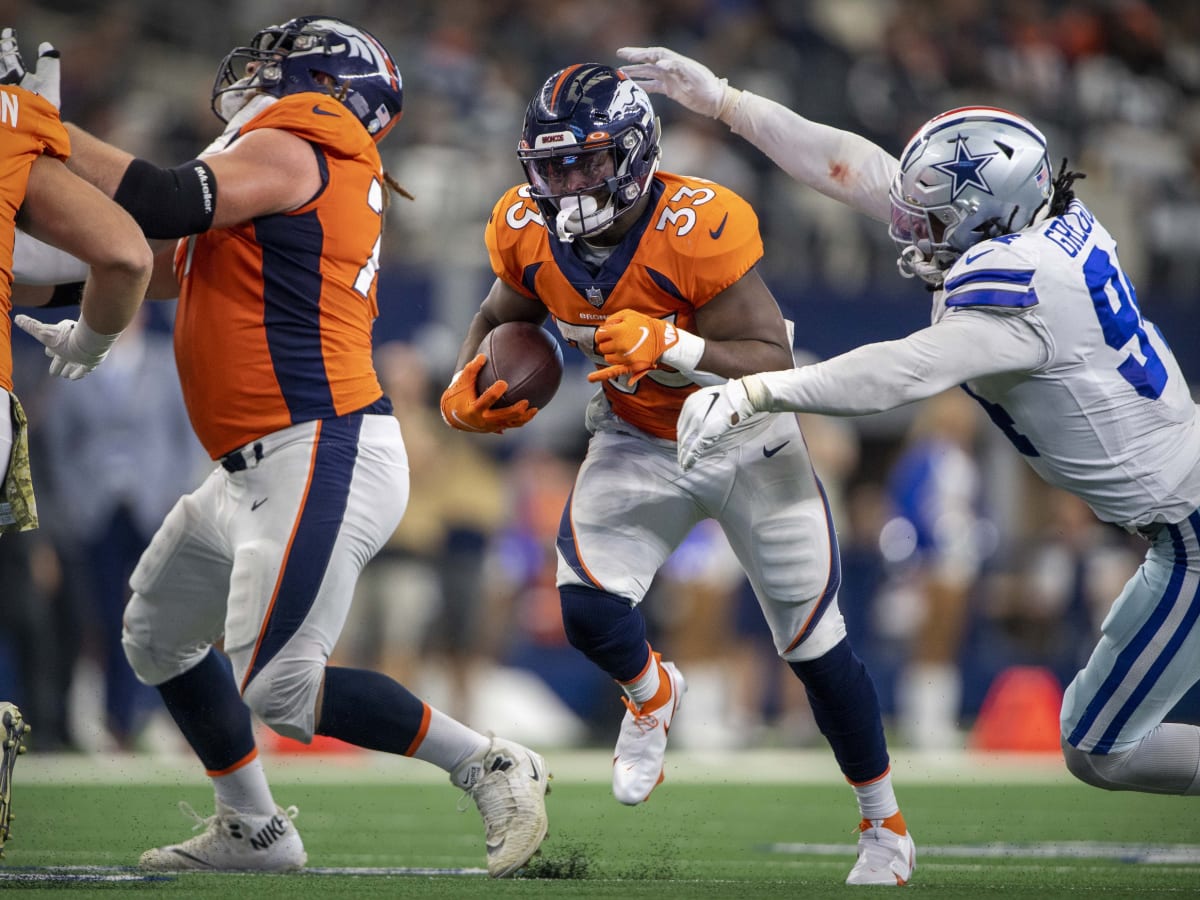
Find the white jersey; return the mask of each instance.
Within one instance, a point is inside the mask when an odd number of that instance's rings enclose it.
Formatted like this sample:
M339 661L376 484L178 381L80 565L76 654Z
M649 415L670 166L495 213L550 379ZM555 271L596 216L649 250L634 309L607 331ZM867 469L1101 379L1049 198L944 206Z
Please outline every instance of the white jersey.
M1101 519L1135 529L1157 523L1180 523L1200 506L1200 417L1175 358L1157 328L1141 316L1132 284L1120 268L1114 240L1081 203L1073 202L1066 213L1029 230L983 242L963 254L946 274L945 287L934 294L933 325L903 339L867 345L816 365L753 376L766 395L755 400L756 409L847 415L874 413L926 398L963 383L1043 479L1084 499Z
M966 385L1042 478L1083 498L1101 519L1131 527L1182 521L1200 505L1200 417L1175 358L1158 329L1141 316L1133 286L1119 265L1115 241L1082 203L1075 201L1060 215L1034 229L982 243L963 254L947 274L944 289L935 295L934 323L969 308L1004 313L1017 310L1046 348L1047 360L1029 373L1003 373L974 378Z

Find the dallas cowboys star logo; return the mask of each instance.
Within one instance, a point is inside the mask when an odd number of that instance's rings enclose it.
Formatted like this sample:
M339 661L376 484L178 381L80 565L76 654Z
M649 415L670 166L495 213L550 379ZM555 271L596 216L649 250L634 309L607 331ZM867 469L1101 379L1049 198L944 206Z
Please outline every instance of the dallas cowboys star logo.
M957 199L963 190L973 185L990 194L993 192L981 172L996 154L995 152L972 155L966 145L966 138L959 134L956 138L956 155L954 160L936 164L931 167L951 176L953 180L951 200Z

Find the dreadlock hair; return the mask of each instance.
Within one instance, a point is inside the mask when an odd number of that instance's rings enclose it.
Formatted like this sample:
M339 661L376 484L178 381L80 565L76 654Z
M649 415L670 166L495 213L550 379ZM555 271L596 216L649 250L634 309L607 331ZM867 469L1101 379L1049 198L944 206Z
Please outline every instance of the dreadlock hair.
M1086 178L1086 174L1067 170L1067 158L1063 157L1059 172L1053 183L1053 196L1049 212L1049 217L1055 217L1063 214L1075 197L1072 186L1075 181Z

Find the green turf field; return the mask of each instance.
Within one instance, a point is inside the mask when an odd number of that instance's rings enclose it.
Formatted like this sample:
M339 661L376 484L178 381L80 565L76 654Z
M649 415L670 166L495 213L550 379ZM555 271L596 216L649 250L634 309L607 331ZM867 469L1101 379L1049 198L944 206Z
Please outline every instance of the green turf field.
M130 896L139 891L167 892L172 897L225 898L367 897L694 898L823 897L872 890L842 885L854 857L855 808L849 788L827 778L825 767L799 779L776 758L732 757L719 766L690 771L668 769L668 780L643 807L623 808L609 794L603 754L584 757L556 776L548 803L551 835L523 877L497 883L483 875L482 827L473 805L457 813L458 793L413 761L403 761L422 777L405 780L380 767L285 771L275 779L277 800L301 809L296 821L309 853L309 871L289 876L187 875L145 880L131 867L143 848L188 837L189 825L176 808L183 799L205 814L211 810L211 792L189 769L174 774L132 764L123 783L95 777L86 757L49 778L29 756L17 768L14 835L0 868L0 891L37 890L39 896ZM1198 799L1104 793L1039 768L1033 778L1002 772L976 777L970 764L898 774L898 792L918 846L918 870L906 892L939 897L1095 897L1200 896L1200 841L1194 832ZM783 772L788 783L771 783L771 771Z

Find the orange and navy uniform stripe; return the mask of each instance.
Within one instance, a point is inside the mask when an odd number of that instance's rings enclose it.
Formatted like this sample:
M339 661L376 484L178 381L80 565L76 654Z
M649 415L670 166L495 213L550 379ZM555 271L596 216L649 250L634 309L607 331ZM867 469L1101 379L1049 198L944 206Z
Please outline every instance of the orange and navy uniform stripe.
M66 161L70 153L69 139L56 108L42 97L14 85L0 86L0 388L12 392L11 305L16 218L25 198L31 168L38 156L47 155Z
M650 208L595 274L575 254L570 245L551 238L526 185L511 188L496 204L484 234L495 275L521 294L540 300L554 317L562 335L601 368L606 364L594 348L594 332L610 314L626 308L671 321L679 328L695 332L695 311L745 275L761 259L763 248L757 217L750 205L732 191L707 180L659 172L652 183ZM631 389L624 379L604 382L604 390L616 415L653 436L674 440L676 420L685 398L697 388L691 380L662 365Z
M295 210L258 218L234 227L212 230L180 242L175 256L180 292L174 333L177 364L190 419L202 444L214 459L270 433L297 423L344 415L370 406L384 396L372 360L372 324L378 313L376 295L384 190L380 157L372 137L338 100L318 93L302 93L283 97L247 123L239 134L262 128L284 129L311 143L321 168L323 186L311 200Z

